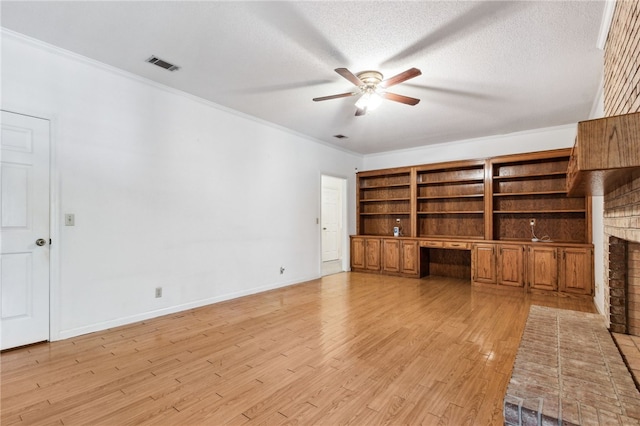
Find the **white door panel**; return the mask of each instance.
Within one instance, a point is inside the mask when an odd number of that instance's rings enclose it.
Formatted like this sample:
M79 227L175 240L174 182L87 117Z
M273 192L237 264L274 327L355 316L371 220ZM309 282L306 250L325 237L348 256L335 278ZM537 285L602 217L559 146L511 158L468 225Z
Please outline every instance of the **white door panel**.
M325 262L339 259L339 234L340 194L338 190L331 188L322 188L322 209L321 213L322 221L322 261Z
M3 111L1 120L0 221L2 240L0 263L0 315L1 321L0 348L5 349L49 339L49 121ZM35 244L40 239L43 245Z

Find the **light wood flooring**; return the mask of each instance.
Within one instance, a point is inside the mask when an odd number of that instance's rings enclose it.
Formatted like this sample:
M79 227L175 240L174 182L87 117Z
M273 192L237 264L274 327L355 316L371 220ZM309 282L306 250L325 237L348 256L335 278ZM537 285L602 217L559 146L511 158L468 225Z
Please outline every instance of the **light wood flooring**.
M591 301L472 288L468 280L432 277L419 280L358 273L342 273L305 283L63 341L37 345L4 352L1 356L1 425L47 424L119 425L136 424L181 425L252 425L425 424L429 425L502 424L502 402L530 304L596 312Z

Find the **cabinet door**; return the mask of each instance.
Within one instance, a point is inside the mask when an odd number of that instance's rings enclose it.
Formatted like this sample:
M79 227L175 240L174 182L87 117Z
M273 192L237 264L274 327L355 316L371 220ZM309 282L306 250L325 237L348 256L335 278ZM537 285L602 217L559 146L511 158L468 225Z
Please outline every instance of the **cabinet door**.
M499 244L498 266L497 270L498 274L498 284L503 285L517 287L524 287L524 264L523 259L524 247L521 245L507 245Z
M417 241L402 241L401 272L408 274L417 275L419 272L419 257L420 249Z
M355 237L351 239L351 251L350 255L351 259L351 265L352 269L365 269L365 238L355 238Z
M592 251L590 248L562 248L562 257L560 260L560 291L567 293L588 294L593 294Z
M390 239L382 239L382 267L383 271L388 272L392 272L396 273L400 272L400 240Z
M528 281L531 288L542 290L556 291L558 282L557 277L558 266L557 255L557 249L554 247L537 247L533 246L528 248Z
M380 271L381 267L381 244L380 239L366 239L365 244L365 266L367 270Z
M473 279L475 282L495 284L496 282L496 263L495 244L475 244L473 248L472 257L472 263Z

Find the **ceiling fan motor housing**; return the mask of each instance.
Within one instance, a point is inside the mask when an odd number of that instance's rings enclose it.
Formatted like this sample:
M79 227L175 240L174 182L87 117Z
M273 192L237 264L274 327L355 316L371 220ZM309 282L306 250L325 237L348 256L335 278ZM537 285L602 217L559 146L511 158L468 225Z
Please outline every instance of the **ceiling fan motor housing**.
M375 87L383 80L383 76L380 72L376 71L364 71L356 74L357 77L363 82L366 87Z

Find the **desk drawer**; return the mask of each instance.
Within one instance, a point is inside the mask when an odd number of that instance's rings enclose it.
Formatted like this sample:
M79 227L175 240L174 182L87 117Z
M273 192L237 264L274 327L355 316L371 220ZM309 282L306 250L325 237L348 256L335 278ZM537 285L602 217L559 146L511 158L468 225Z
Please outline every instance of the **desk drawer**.
M422 240L421 242L420 240L420 247L427 247L438 248L442 248L444 243L443 241L426 241Z
M470 250L471 248L471 244L466 242L457 242L445 241L443 247L444 248L453 249L457 249Z

